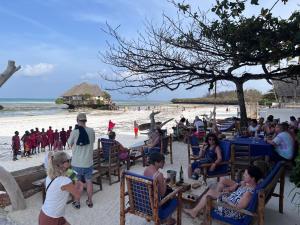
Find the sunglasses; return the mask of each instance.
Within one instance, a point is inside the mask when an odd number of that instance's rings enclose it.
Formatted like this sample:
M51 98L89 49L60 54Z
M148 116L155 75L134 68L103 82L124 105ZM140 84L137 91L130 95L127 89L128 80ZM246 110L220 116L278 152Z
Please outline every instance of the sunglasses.
M63 163L67 163L66 162L70 163L70 159L63 161Z
M215 139L214 138L210 138L207 140L211 141L215 141Z

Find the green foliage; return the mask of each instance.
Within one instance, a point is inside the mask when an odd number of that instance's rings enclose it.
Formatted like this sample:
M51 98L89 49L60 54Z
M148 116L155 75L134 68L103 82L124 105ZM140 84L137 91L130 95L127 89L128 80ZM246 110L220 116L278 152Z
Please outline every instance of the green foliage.
M104 102L99 99L96 101L98 106L104 105Z
M103 92L102 97L105 99L109 100L110 98L111 100L111 96L108 92L104 91Z
M63 98L57 98L55 101L56 104L64 104L64 102Z

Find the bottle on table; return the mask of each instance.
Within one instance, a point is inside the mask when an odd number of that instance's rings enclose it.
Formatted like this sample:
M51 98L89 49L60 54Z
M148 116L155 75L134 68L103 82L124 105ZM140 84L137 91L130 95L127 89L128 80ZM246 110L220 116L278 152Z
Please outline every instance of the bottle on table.
M183 173L183 169L181 164L179 175L179 181L180 183L184 183Z

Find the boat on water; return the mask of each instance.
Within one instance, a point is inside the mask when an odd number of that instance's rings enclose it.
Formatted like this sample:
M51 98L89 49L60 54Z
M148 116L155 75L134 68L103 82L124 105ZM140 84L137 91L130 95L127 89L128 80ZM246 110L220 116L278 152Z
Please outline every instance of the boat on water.
M151 126L151 123L142 123L144 124L140 124L138 127L140 131L142 131L149 130ZM162 123L163 122L156 122L156 126L160 126Z

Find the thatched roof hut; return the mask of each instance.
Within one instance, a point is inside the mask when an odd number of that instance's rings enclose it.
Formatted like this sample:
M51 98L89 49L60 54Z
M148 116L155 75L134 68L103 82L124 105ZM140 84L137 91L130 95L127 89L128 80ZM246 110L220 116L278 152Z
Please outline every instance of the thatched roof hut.
M67 91L61 96L64 97L68 97L75 96L88 95L96 97L97 96L101 97L103 93L101 90L98 85L94 84L90 84L83 82L85 83L82 83L73 87Z
M106 108L110 108L112 104L109 94L99 88L98 85L94 84L89 84L84 82L71 88L62 95L63 103L69 105L69 108L82 107L88 107L97 108L105 106Z

